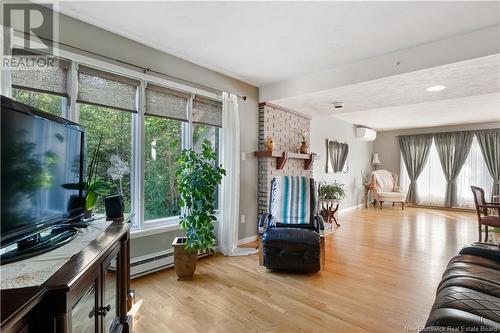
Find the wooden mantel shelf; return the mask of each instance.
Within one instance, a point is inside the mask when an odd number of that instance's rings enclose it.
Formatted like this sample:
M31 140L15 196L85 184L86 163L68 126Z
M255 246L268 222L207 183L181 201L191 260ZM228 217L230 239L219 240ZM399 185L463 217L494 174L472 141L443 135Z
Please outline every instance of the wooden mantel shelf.
M296 153L284 151L283 152L274 150L273 151L266 150L262 151L257 151L254 153L256 157L263 158L276 158L277 163L276 168L280 170L285 167L286 163L289 159L299 159L304 160L304 169L309 170L312 166L314 161L318 156L314 153L308 154Z

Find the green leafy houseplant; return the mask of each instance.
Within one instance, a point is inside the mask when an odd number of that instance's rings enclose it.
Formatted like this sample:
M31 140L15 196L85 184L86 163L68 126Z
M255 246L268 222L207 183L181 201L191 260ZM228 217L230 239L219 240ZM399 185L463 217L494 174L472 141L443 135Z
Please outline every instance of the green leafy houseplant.
M318 192L321 199L334 199L341 200L345 198L346 194L344 188L344 184L336 182L335 180L333 183L328 183L324 182L319 184Z
M180 204L185 210L180 222L181 227L186 233L185 250L192 253L198 250L202 251L206 250L215 245L215 236L213 232L214 227L212 223L216 220L215 211L215 198L218 186L221 182L223 177L226 173L224 169L216 165L216 154L209 140L205 140L201 146L201 152L197 152L192 149L183 150L178 161L178 167L176 173L178 184L178 190L181 197Z

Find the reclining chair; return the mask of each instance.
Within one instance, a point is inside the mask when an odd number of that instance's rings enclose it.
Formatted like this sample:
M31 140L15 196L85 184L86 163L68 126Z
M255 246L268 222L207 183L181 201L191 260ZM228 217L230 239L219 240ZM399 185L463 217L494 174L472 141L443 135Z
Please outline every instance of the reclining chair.
M317 188L314 179L306 177L290 176L280 176L273 179L271 183L271 190L269 204L269 212L262 215L259 222L259 264L264 265L267 269L311 273L316 273L324 267L324 230L323 221L318 212Z

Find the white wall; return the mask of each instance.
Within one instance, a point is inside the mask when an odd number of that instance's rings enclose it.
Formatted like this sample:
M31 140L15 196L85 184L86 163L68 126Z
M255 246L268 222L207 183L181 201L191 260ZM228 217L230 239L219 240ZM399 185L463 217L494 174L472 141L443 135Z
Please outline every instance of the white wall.
M320 154L320 160L315 162L313 168L313 175L316 181L326 181L330 182L335 180L345 184L345 189L348 197L341 203L340 210L363 203L362 170L365 172L371 172L371 160L373 149L373 143L355 139L355 126L332 116L324 116L311 119L311 151ZM347 162L349 167L348 172L344 173L326 173L326 138L332 140L336 140L340 142L346 142L349 146L349 150Z
M398 130L378 132L373 148L379 155L381 163L380 168L386 169L399 175L400 169L400 150L398 140L398 136L403 135L443 132L469 130L473 130L495 128L500 128L500 121L498 122L471 124L434 127Z

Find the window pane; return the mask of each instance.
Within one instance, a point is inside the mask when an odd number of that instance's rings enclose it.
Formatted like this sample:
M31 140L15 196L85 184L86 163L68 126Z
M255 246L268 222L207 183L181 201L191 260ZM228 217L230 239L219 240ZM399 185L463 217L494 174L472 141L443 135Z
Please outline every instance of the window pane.
M446 190L446 180L442 169L437 151L437 150L433 141L431 147L426 165L417 180L417 203L423 205L444 205L445 194ZM400 169L400 186L407 192L410 182L402 157L401 156Z
M12 98L15 100L33 107L50 113L59 116L63 116L63 111L66 107L67 103L67 99L61 96L44 93L30 91L22 89L12 88Z
M211 143L217 154L216 161L216 165L220 165L219 146L219 141L220 137L219 134L220 128L214 126L199 124L193 124L193 149L198 152L202 151L201 150L201 145L205 139L208 139ZM219 195L220 185L217 189L216 195L214 199L215 203L214 207L217 209L219 208Z
M480 187L485 191L485 198L491 198L491 191L493 183L493 179L488 170L481 151L477 138L474 136L469 154L461 170L456 182L457 186L457 205L461 207L467 207L471 208L475 207L472 192L470 186L472 185Z
M144 221L180 215L181 211L179 200L179 195L176 186L176 180L175 171L182 147L182 122L176 120L152 116L145 116L145 127L146 131L145 152L144 197Z
M131 178L132 136L132 113L86 104L80 104L80 123L87 128L87 162L89 165L94 152L97 147L101 134L102 140L98 157L97 172L97 177L101 180L108 182L111 188L111 194L121 193L123 195L126 213L131 213ZM104 205L101 197L93 211L100 213L105 213Z

